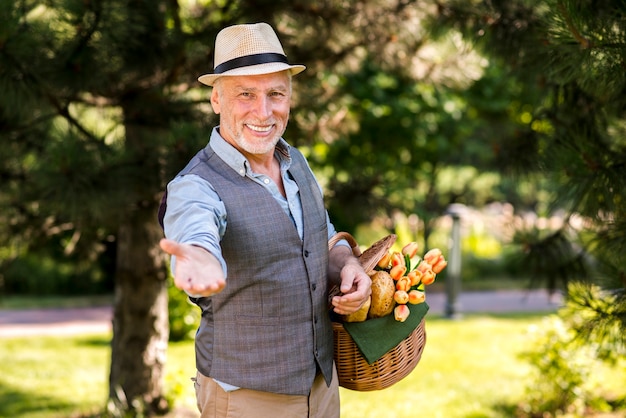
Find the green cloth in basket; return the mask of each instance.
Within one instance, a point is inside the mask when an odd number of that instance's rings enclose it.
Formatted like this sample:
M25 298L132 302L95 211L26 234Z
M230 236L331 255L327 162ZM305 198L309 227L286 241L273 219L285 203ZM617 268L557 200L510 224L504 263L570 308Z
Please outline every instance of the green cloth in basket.
M370 319L363 322L344 323L344 328L352 338L368 363L372 364L410 335L419 325L429 309L429 306L425 302L417 305L407 304L411 313L404 323L395 320L393 313L381 318Z

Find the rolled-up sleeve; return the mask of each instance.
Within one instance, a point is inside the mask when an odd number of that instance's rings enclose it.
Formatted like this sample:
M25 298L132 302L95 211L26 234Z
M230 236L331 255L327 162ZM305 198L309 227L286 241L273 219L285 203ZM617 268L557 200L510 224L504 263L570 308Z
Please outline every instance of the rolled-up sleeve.
M205 249L217 257L221 264L225 275L227 274L227 267L221 253L220 241L224 234L226 226L226 211L223 203L209 182L192 173L177 177L170 182L167 187L167 208L164 218L164 233L166 237L180 243L196 245ZM175 257L172 257L172 271L175 267Z

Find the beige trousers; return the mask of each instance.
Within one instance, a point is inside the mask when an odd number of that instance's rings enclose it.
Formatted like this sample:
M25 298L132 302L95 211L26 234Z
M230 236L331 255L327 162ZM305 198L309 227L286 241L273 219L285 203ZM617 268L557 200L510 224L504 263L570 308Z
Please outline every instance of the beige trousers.
M325 380L321 374L315 379L310 396L299 396L279 394L245 389L240 389L229 392L224 391L212 378L205 376L198 372L195 382L196 397L198 406L201 413L201 418L315 418L339 418L340 414L338 380L336 370L333 367L333 377L330 387L326 386Z

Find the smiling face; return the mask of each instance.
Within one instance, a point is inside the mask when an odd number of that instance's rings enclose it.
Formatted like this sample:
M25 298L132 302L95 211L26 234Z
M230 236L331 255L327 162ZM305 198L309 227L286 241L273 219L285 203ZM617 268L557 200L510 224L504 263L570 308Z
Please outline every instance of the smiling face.
M215 82L211 97L211 102L214 112L220 115L220 133L223 138L246 156L267 154L272 155L276 144L286 129L289 117L291 97L291 80L287 71L269 74L249 76L229 76L221 77Z

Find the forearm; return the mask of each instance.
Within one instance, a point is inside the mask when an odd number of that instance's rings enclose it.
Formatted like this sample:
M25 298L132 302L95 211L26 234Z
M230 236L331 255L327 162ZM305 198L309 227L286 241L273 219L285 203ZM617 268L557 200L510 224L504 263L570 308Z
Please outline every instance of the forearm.
M168 186L167 210L164 217L164 231L166 238L182 243L201 247L215 256L221 264L221 268L226 274L226 264L221 254L220 241L226 227L226 216L225 207L208 182L195 175L187 175L173 179ZM175 271L176 258L175 255L172 259L172 271Z

